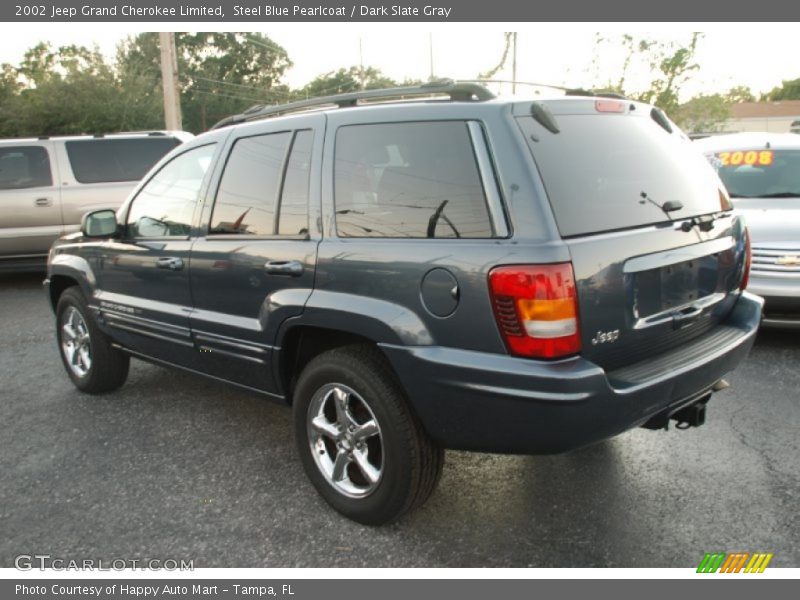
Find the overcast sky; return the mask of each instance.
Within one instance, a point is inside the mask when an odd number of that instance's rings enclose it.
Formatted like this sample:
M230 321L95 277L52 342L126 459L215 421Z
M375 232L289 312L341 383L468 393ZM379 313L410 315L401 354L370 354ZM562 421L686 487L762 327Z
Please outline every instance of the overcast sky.
M767 91L785 79L800 78L800 39L796 24L547 24L527 23L505 24L294 24L196 24L186 23L167 26L181 31L206 30L259 30L284 47L295 65L283 80L293 87L299 87L321 74L363 62L398 80L406 78L427 79L430 74L432 40L433 70L436 76L471 79L495 66L503 53L503 31L518 31L517 79L558 85L577 86L599 85L619 77L622 55L616 44L602 46L605 50L595 58L597 32L606 37L618 39L622 33L687 43L692 30L706 33L699 46L697 60L701 68L682 92L683 100L696 94L725 91L734 85L747 85L757 92ZM27 49L39 41L49 41L55 46L69 44L98 45L102 52L113 58L117 43L127 35L167 28L164 24L62 24L6 24L0 43L0 61L16 64ZM645 88L649 79L648 71L631 72L628 79L632 89ZM510 61L509 67L496 78L511 78Z

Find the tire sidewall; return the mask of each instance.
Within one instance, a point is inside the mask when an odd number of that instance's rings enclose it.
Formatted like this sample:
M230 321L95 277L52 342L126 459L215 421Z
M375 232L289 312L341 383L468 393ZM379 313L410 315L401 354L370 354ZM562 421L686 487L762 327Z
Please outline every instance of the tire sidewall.
M294 413L295 435L299 453L306 472L313 484L326 501L337 510L352 519L365 524L378 524L392 519L395 513L402 512L406 491L410 488L412 480L412 457L413 451L395 427L397 419L392 403L383 397L386 393L396 393L388 383L382 382L377 374L369 372L361 373L355 370L338 356L331 355L324 360L316 359L303 371L294 394ZM343 384L355 390L369 406L380 427L383 446L383 470L380 482L372 493L362 498L353 498L346 496L334 488L319 469L311 452L307 429L308 412L312 397L322 386L333 383Z
M101 335L92 319L87 305L81 293L73 288L68 288L61 296L58 301L56 315L58 351L62 362L68 375L76 387L82 391L90 387L97 370L96 356L99 344L103 342ZM84 321L89 335L92 357L92 363L86 375L81 377L74 373L70 366L62 348L63 334L62 330L64 313L71 307L77 309Z

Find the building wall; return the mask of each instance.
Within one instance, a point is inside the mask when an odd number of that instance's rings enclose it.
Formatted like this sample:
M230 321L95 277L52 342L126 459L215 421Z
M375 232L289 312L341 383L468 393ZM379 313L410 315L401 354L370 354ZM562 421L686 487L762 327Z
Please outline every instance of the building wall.
M722 131L729 132L759 132L782 133L788 133L792 122L796 120L800 119L800 115L790 117L775 117L757 118L735 119L728 119L723 126Z

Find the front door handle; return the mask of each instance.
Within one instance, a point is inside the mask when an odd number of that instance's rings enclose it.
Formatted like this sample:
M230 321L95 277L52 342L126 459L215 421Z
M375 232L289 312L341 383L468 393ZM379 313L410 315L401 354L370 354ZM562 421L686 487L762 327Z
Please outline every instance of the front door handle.
M285 275L297 277L303 274L304 270L303 264L295 260L290 261L269 261L264 265L264 269L268 274Z
M34 205L37 207L49 207L53 205L53 202L51 198L43 197L42 198L38 198L34 201Z
M184 263L182 259L178 257L162 257L157 259L156 264L157 268L166 269L177 271L183 269Z

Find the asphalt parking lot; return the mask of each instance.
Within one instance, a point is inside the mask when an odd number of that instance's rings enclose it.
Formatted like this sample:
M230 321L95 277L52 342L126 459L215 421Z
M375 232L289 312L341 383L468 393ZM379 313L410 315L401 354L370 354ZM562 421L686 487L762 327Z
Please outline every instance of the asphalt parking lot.
M0 284L0 449L0 567L12 567L16 555L40 553L67 559L193 559L195 567L607 567L696 567L706 551L774 552L771 567L800 567L800 441L800 334L788 332L762 332L748 361L728 378L733 387L712 399L706 426L694 430L661 432L634 430L609 441L565 455L542 457L505 456L449 452L440 488L421 510L386 528L369 528L349 522L327 507L304 476L292 439L290 410L256 396L186 374L133 361L128 383L114 394L94 398L77 392L63 371L54 340L53 319L40 284L42 275L3 275Z

